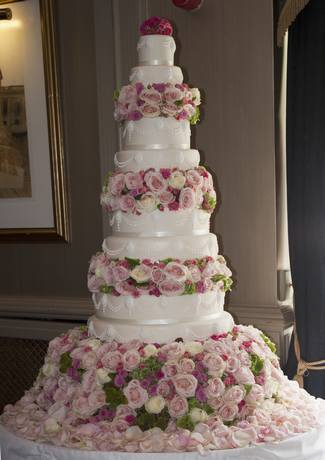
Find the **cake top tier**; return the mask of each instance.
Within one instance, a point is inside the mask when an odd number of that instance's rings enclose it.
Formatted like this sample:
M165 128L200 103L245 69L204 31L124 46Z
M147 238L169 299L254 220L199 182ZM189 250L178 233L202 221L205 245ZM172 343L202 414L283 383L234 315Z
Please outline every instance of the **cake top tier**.
M146 66L159 65L162 66L173 66L174 60L174 55L176 48L175 42L172 36L173 30L171 24L167 19L155 16L144 21L140 28L140 32L141 36L138 43L137 47L139 59L139 66Z

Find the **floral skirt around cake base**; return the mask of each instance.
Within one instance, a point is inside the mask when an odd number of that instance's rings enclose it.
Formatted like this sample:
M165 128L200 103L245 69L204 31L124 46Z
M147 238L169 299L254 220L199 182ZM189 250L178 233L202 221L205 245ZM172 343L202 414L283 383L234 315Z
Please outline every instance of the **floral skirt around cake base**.
M14 405L7 405L1 418L5 430L1 431L3 456L13 447L18 453L4 456L5 460L20 460L18 445L27 450L44 449L42 458L101 458L99 452L111 452L112 459L128 457L113 452L139 453L197 452L201 454L211 450L218 450L213 458L238 458L236 452L245 448L252 459L252 452L270 452L271 458L310 458L325 459L325 444L318 436L325 434L325 401L312 397L295 382L288 380L281 370L272 342L254 327L235 326L231 332L212 336L205 340L177 341L163 345L133 340L127 343L109 342L88 336L87 328L76 328L50 342L45 362L33 387ZM45 457L45 451L57 452L56 445L80 451L61 449L62 455ZM79 450L94 451L94 457ZM296 445L298 450L294 457L290 456ZM27 443L16 437L37 442ZM298 452L303 452L305 456L299 457Z

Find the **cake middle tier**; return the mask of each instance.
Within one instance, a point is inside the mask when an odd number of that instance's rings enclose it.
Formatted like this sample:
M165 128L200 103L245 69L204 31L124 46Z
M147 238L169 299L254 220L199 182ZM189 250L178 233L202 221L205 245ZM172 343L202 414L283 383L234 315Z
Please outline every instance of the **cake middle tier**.
M158 116L154 118L145 118L135 121L126 121L123 126L122 131L122 150L153 149L190 149L190 139L191 135L190 124L188 120L176 120L175 118Z
M156 260L166 259L166 257L173 257L173 259L191 259L202 258L208 256L215 258L218 254L218 244L216 235L210 233L203 235L193 235L158 237L132 237L110 236L105 239L102 246L103 251L111 258L136 258Z

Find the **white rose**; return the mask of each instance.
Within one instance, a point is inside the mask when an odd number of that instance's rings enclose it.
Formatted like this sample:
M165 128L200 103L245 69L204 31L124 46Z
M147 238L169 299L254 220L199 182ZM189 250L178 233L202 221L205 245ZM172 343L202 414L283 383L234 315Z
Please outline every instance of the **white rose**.
M201 343L197 341L188 341L190 342L185 342L185 351L189 352L192 356L193 355L197 354L203 351L203 347Z
M157 209L157 201L155 195L151 192L147 192L143 194L139 200L137 200L137 206L139 211L142 211L150 213Z
M147 344L143 349L143 353L144 351L145 357L147 357L148 359L148 357L157 355L158 351L158 349L152 344Z
M196 106L201 104L201 96L200 92L198 88L190 88L190 91L192 95L193 101Z
M253 426L241 429L237 429L230 434L230 438L235 447L236 447L240 448L245 447L256 441L257 437L257 433L254 427Z
M91 339L87 341L87 347L89 347L93 350L97 350L101 345L101 344L100 340L96 339Z
M53 434L58 432L61 428L58 422L53 418L48 418L44 423L44 430L46 433Z
M111 379L108 374L109 374L108 370L104 368L100 368L96 370L96 379L98 383L102 384L107 383L111 381Z
M207 412L199 408L193 408L190 412L189 414L191 419L193 423L197 423L206 421L208 419L208 415Z
M56 373L57 368L54 364L49 362L49 363L44 364L42 369L42 373L47 377L53 377Z
M270 378L265 382L264 387L265 396L266 398L270 398L275 394L276 394L279 388L279 383L275 380L271 378Z
M168 180L169 185L173 188L177 189L181 189L184 187L186 179L184 174L180 171L176 170L177 171L172 172Z
M162 411L165 406L165 400L162 396L158 395L158 396L151 397L151 398L147 400L145 404L145 408L148 413L158 414Z
M143 264L139 264L141 265L138 265L131 271L130 276L138 283L143 283L149 281L151 278L151 268L148 266Z

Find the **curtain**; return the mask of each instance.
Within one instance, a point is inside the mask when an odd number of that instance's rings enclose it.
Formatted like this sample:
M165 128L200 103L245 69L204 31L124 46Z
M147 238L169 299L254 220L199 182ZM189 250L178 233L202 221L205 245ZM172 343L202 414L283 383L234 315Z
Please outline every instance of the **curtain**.
M300 345L302 359L308 362L325 360L325 0L311 0L299 14L289 30L287 79L287 166L289 242L291 266L295 300L296 330ZM325 398L325 370L309 370L304 379L304 387L311 394ZM292 341L287 368L288 375L292 378L296 372L297 364Z

